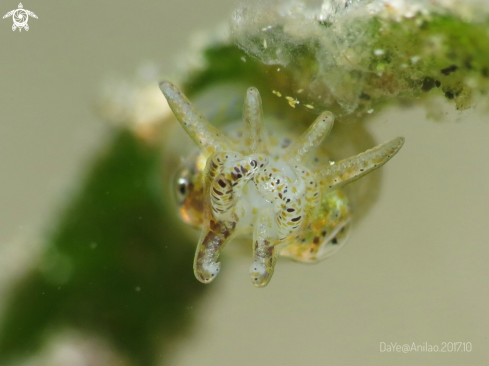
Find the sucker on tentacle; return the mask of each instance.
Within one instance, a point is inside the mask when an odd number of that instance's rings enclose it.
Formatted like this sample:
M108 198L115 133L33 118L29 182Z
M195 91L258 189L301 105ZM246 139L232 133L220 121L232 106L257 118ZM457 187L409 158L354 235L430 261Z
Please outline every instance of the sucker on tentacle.
M332 112L323 112L301 136L289 144L284 145L269 137L263 121L260 95L257 89L252 87L247 90L243 110L244 131L240 140L233 141L209 123L174 85L168 82L161 82L160 87L177 119L202 152L194 155L196 160L206 159L205 169L198 169L197 161L190 171L178 177L179 184L187 183L190 188L180 200L180 211L186 221L202 227L194 261L194 271L197 279L205 284L213 281L220 271L219 255L224 246L238 235L252 235L253 262L250 269L252 283L257 287L266 286L272 277L278 254L306 263L312 263L328 257L339 249L346 240L351 220L351 212L346 195L341 188L345 185L380 167L393 157L403 145L404 139L400 137L387 142L356 156L342 160L335 164L320 166L314 162L321 144L333 128L334 118ZM202 215L197 217L200 211L194 209L187 215L186 209L203 207Z

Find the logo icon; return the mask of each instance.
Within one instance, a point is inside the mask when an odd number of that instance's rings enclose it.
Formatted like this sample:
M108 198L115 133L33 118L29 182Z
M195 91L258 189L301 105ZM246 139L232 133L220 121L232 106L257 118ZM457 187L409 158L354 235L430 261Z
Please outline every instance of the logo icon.
M27 32L29 30L28 21L29 16L31 16L35 18L39 18L34 13L28 10L23 9L23 7L22 3L19 3L18 8L9 12L3 16L4 19L8 17L12 16L13 20L13 24L12 29L14 32L18 27L19 33L23 27Z

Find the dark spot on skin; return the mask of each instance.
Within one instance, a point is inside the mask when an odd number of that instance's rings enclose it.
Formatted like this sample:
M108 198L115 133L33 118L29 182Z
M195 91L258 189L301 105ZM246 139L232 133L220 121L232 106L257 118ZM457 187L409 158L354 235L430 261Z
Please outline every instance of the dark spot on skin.
M290 220L293 222L296 222L300 220L301 218L301 216L299 216Z
M289 208L288 207L287 212L293 212L296 210L293 208Z
M256 167L257 166L257 162L254 160L253 159L250 163L250 164L252 167Z
M363 168L359 170L363 172L365 170Z
M438 87L440 87L441 86L441 82L437 80L435 82L435 86Z
M302 239L301 241L303 244L306 240L307 239Z
M454 65L452 65L446 68L441 70L441 72L442 74L447 76L454 72L458 69L458 66Z
M324 237L325 237L327 233L327 231L324 231L320 234Z
M316 236L313 241L313 243L317 245L318 243L319 245L319 242L320 238Z
M279 199L283 199L283 197L282 193L280 193L277 195L281 198Z
M222 179L220 179L219 178L218 183L223 189L226 185L226 184Z
M240 169L239 171L238 167L234 167L234 171L235 169L236 173L240 173Z
M332 242L333 246L334 245L338 244L338 241L336 237L334 238L333 238L331 242Z
M223 195L223 193L215 188L216 187L213 187L213 191L217 194L221 196Z

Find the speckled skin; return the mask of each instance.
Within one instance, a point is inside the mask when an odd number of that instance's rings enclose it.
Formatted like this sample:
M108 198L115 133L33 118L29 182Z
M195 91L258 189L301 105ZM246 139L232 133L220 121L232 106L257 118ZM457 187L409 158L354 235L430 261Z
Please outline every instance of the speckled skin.
M404 138L396 138L363 153L336 163L326 160L320 149L321 143L333 128L334 116L329 112L323 112L300 138L276 130L267 134L263 121L260 95L256 88L248 88L243 109L243 125L234 126L226 135L213 126L195 109L187 98L170 82L161 82L160 87L176 117L201 151L190 158L177 177L177 191L182 218L191 225L202 228L194 262L194 270L197 280L209 284L220 272L219 255L224 246L238 235L252 235L253 261L250 270L252 282L256 287L266 286L272 277L278 254L306 263L312 263L324 259L338 250L346 241L351 219L351 214L347 199L341 187L380 167L396 154L402 146Z

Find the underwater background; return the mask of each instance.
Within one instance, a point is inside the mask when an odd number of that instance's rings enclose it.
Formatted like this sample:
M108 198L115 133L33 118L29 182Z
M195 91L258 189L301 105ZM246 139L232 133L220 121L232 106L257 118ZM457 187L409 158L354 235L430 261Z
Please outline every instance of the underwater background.
M207 287L193 279L192 262L196 235L177 222L176 213L160 190L155 149L141 147L133 136L99 117L97 106L106 79L129 78L146 65L158 65L161 76L175 77L180 55L197 43L204 32L227 20L237 2L217 0L110 2L35 2L23 4L40 18L29 19L30 31L12 32L10 18L0 22L0 46L2 51L0 109L0 365L242 365L351 364L374 365L484 365L489 356L489 290L489 224L488 113L471 109L458 113L452 105L440 104L438 111L445 117L438 121L428 120L426 110L420 106L390 107L372 116L366 125L378 143L400 135L407 139L401 152L383 168L380 196L366 217L354 225L348 245L333 257L312 267L279 259L273 282L261 291L251 286L248 274L250 255L229 254L219 278ZM381 342L441 346L443 342L471 342L472 352L381 352ZM115 243L103 252L106 235L124 235L123 225L139 230L120 251ZM105 191L105 182L115 178L129 186ZM13 2L2 5L4 13L18 6ZM124 202L133 202L133 209L125 211ZM93 214L93 220L85 225L82 219Z

